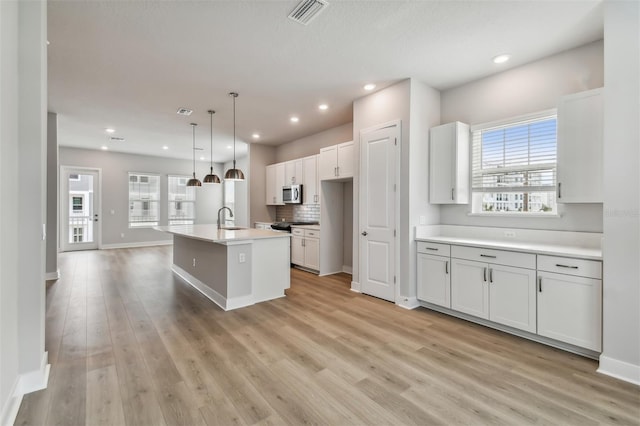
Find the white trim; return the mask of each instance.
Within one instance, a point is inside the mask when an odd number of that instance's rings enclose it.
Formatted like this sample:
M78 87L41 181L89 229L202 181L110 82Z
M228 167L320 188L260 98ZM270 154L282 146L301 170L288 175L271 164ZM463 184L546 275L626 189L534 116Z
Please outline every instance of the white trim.
M60 271L59 269L54 272L49 272L45 274L45 280L56 280L60 279Z
M417 308L420 307L420 303L416 297L408 297L400 296L400 298L398 302L396 302L396 305L408 310L412 310Z
M352 281L351 284L351 291L359 293L361 293L361 286L359 282Z
M470 132L473 132L483 130L488 130L503 127L505 127L516 124L523 124L528 121L536 121L548 117L557 116L557 108L554 108L545 110L516 116L489 122L474 124L470 126Z
M473 217L486 217L497 218L501 217L518 218L528 219L535 218L539 218L558 219L563 216L559 213L552 213L548 214L540 213L531 213L525 212L517 213L513 212L511 213L503 212L483 213L477 212L479 213L468 212L466 216Z
M160 241L139 242L125 243L120 243L104 244L100 246L101 251L102 250L112 249L129 248L147 247L156 246L172 245L174 240L162 240Z
M13 425L15 421L22 401L23 395L16 395L16 390L19 381L19 377L17 377L10 391L8 400L5 402L1 412L0 413L0 425Z
M640 386L640 366L606 356L602 354L599 359L600 363L597 372L606 375Z
M345 273L353 275L352 274L352 266L347 265L343 265L342 268L342 272Z

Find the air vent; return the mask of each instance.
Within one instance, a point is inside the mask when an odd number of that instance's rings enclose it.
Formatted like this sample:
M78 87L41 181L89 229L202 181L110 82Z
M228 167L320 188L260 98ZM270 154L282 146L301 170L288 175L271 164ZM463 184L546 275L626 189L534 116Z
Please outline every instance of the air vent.
M116 142L120 142L125 141L125 138L123 137L110 137L110 141Z
M188 116L192 114L193 111L189 109L185 108L180 108L177 110L177 114L180 115Z
M328 1L322 0L302 0L294 9L289 15L288 17L293 20L304 25L308 25L310 21L314 19L317 15L329 5Z

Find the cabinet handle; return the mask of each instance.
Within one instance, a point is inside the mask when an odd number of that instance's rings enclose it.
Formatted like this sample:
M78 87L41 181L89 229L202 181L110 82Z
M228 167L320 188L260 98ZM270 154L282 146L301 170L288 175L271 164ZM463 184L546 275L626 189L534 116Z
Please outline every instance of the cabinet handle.
M558 182L558 199L562 198L561 197L561 182Z
M489 282L492 283L493 283L493 269L491 268L489 268Z
M303 248L306 244L305 245L305 240L303 239L301 241L302 243Z
M340 176L339 166L335 169L337 169L337 173L336 176Z
M498 256L492 255L490 255L480 254L480 257L491 258L495 259Z
M538 290L541 294L542 290L542 276L539 276L538 279Z
M425 247L427 250L437 251L440 249L436 248L430 247Z
M483 281L486 282L487 280L487 269L485 266L483 269Z
M454 188L451 188L451 200L454 200Z
M564 268L575 269L577 270L578 268L578 266L569 265L559 264L555 264L556 267L560 267Z
M445 274L449 274L449 261L446 261L445 264Z
M337 176L337 167L334 167L334 176Z

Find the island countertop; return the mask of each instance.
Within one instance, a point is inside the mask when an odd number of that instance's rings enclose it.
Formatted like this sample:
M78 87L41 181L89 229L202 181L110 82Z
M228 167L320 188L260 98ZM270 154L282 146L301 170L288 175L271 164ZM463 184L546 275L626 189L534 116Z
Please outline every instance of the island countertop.
M235 242L260 239L277 238L290 238L291 234L277 231L251 228L235 229L218 229L216 224L200 224L196 225L182 225L160 226L153 227L157 230L194 239L221 244L232 244Z

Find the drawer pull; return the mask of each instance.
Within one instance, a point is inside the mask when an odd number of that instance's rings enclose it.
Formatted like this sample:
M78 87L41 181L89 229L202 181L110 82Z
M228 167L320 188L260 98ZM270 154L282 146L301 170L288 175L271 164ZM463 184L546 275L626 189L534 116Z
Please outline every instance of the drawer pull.
M542 276L539 276L538 279L538 290L541 294L542 290Z
M486 282L487 280L487 269L485 266L483 269L483 281Z
M480 254L480 257L491 258L495 259L496 258L498 257L494 255L490 255Z
M445 274L449 274L449 261L446 261L445 264Z
M489 270L489 282L492 283L493 283L493 270L491 267Z
M436 248L430 247L425 247L425 249L434 251L438 251L440 249Z
M556 267L559 267L573 269L578 269L578 266L568 265L559 264L555 264Z

